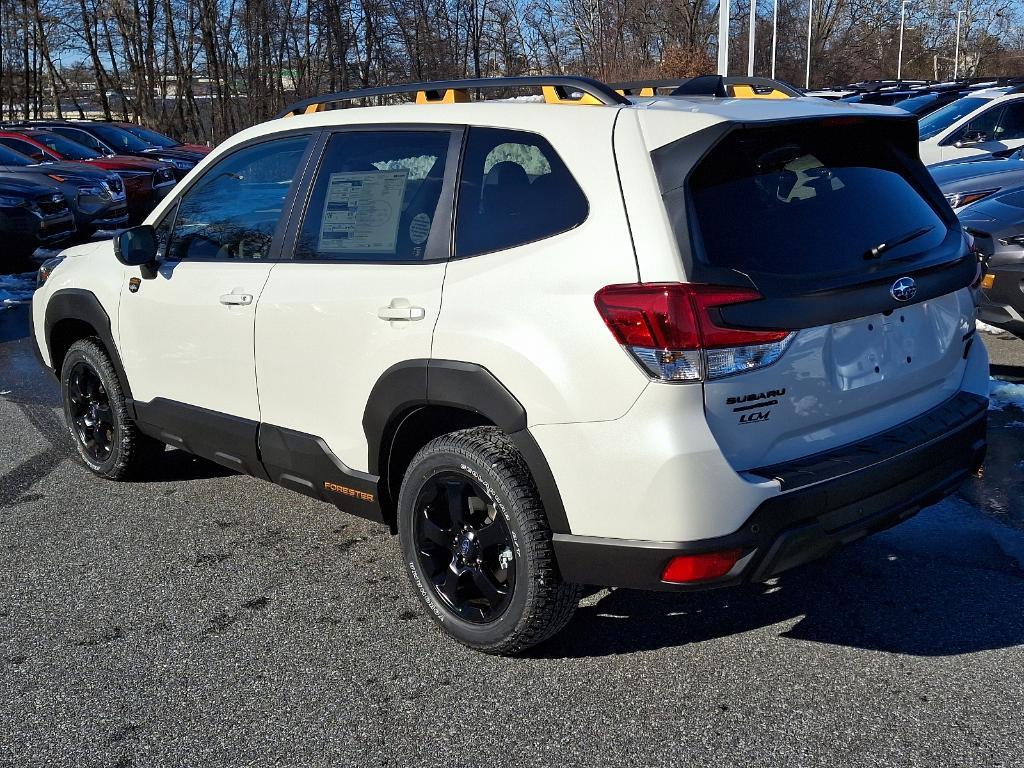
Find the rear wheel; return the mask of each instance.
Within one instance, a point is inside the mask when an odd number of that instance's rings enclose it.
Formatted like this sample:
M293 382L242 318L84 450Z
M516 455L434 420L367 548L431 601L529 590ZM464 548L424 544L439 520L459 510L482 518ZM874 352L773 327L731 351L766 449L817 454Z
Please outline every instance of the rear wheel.
M119 480L137 474L141 469L157 459L164 449L164 445L140 433L128 413L120 383L107 353L96 340L84 339L74 343L65 356L61 371L61 387L65 421L79 455L85 465L96 474L109 479Z
M516 654L551 637L571 619L579 599L579 587L561 582L555 566L550 533L537 492L524 461L506 435L496 428L481 427L465 430L435 439L416 454L406 474L399 497L399 532L406 564L414 587L436 622L456 640L477 650L497 654Z

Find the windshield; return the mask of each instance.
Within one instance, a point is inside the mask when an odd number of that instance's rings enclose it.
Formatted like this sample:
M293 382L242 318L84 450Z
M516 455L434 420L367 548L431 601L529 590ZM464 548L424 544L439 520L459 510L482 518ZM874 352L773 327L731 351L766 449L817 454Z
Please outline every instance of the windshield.
M35 163L32 159L7 147L0 145L0 164L14 166L27 166Z
M35 140L43 144L67 160L85 160L99 158L100 154L72 140L54 133L40 133L32 136Z
M157 147L168 148L179 146L180 144L169 137L152 130L139 126L124 126L124 129L149 144Z
M990 99L975 97L965 97L951 103L922 118L919 123L919 140L925 140L935 136L959 120L980 107L990 103Z
M143 152L153 149L150 145L127 131L113 126L102 124L96 124L89 127L91 131L116 152Z
M944 242L949 227L916 187L901 152L893 145L886 126L855 125L832 127L814 125L733 132L710 152L692 173L689 184L703 251L699 256L706 264L750 274L797 276L864 273L874 260L916 260Z
M894 105L908 112L916 113L939 98L937 94L928 94L909 98L898 102Z

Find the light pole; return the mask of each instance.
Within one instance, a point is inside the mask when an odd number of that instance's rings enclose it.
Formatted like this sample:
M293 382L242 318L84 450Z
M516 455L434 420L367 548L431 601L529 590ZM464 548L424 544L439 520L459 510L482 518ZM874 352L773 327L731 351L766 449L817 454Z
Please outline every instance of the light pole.
M771 65L771 76L774 80L776 72L776 56L777 34L778 0L774 0L772 30L772 42Z
M729 32L730 0L720 0L718 35L718 74L722 76L727 76L728 72L728 46Z
M809 0L808 30L807 33L807 55L806 64L805 87L809 90L811 61L811 43L812 33L813 11L813 0Z
M748 62L747 73L748 77L753 77L754 73L755 34L756 26L756 0L750 0L749 28L748 51Z
M957 12L956 36L954 60L954 71L953 76L954 82L958 77L959 53L960 38L961 20L963 14L963 10Z
M901 7L900 29L899 36L899 47L897 73L897 81L901 80L902 57L904 44L905 14L907 0L902 0Z

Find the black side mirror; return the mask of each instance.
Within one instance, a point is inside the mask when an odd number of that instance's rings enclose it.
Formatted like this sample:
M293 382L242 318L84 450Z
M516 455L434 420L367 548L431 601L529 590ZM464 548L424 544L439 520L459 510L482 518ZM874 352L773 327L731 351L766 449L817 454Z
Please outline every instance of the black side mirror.
M121 232L115 237L113 241L115 256L121 263L127 266L150 267L156 264L157 258L157 240L154 228L149 225L140 225Z

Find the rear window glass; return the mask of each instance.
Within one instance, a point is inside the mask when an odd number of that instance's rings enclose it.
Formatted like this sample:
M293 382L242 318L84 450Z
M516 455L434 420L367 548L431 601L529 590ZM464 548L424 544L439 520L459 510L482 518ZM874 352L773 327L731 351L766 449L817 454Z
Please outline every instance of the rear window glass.
M548 142L541 136L527 132L485 128L472 128L469 135L458 196L456 223L456 256L465 257L509 248L543 239L576 227L587 218L588 202L567 168Z
M947 224L910 180L906 163L886 138L884 126L876 130L860 124L825 128L819 125L733 132L720 142L695 169L688 184L696 215L699 258L709 265L751 273L792 275L858 272L881 260L910 259L942 244L947 234ZM683 204L679 195L666 195L667 206Z

